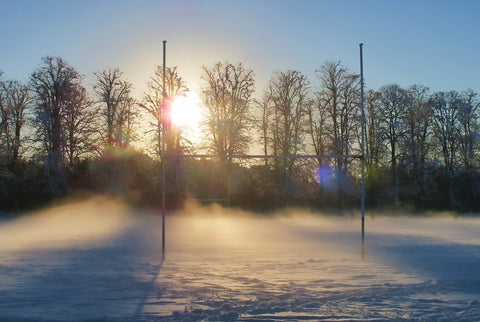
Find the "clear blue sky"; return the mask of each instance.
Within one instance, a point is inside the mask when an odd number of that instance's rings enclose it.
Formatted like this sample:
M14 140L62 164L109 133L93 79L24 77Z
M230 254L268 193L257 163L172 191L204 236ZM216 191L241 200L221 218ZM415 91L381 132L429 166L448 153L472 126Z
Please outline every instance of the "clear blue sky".
M413 0L392 1L320 0L314 1L250 0L185 1L179 0L0 0L0 30L0 68L4 73L4 78L26 81L43 56L60 56L87 77L86 86L92 85L92 73L109 67L120 67L140 94L156 66L162 64L162 40L167 40L167 65L176 65L193 90L198 90L201 65L211 66L216 61L240 62L255 70L259 95L263 90L275 70L297 69L308 75L315 87L314 70L327 60L339 60L353 72L359 73L359 43L364 42L364 64L366 84L369 88L377 89L384 84L397 83L402 86L421 84L428 86L433 90L463 90L469 88L480 92L480 1L450 0Z

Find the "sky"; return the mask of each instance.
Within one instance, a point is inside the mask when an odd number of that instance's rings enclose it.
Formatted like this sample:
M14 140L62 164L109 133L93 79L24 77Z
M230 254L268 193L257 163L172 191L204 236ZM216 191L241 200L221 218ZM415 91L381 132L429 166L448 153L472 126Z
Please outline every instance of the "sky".
M111 67L119 67L133 84L137 95L141 96L156 66L162 64L162 41L167 40L167 66L176 66L192 91L198 91L202 86L200 78L202 66L210 66L219 61L239 62L255 71L257 96L261 96L274 72L291 69L300 71L308 76L314 88L318 83L314 72L326 61L339 61L353 73L359 73L359 44L363 43L365 85L373 90L393 82L405 87L415 84L427 85L432 91L449 90L463 91L469 88L480 92L480 37L480 1L470 0L404 0L400 1L386 0L319 0L315 1L257 0L174 0L0 0L0 31L0 70L4 72L3 78L27 81L29 76L40 64L43 56L60 56L85 76L85 85L90 89L94 81L93 73Z

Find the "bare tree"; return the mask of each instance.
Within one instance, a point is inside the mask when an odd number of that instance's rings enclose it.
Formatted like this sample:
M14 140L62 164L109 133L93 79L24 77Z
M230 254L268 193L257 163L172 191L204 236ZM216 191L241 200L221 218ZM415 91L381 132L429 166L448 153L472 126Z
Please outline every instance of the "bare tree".
M5 84L2 78L3 77L3 73L4 72L0 71L0 135L3 135L5 131L7 124L8 117L6 111L7 110L6 106L5 97L5 93L4 88ZM3 141L4 140L0 141L1 146L2 146L7 142L3 142ZM2 152L2 157L3 155L3 150Z
M147 84L147 90L144 95L143 102L139 105L152 117L153 121L150 125L154 128L156 145L155 144L156 154L160 156L162 127L165 126L167 155L175 155L178 151L182 149L184 143L184 138L180 128L173 127L169 119L169 109L173 101L177 98L185 95L189 90L185 82L178 72L177 67L166 67L165 74L165 91L163 87L163 70L162 66L157 66L154 75ZM163 107L164 102L166 115L162 115Z
M16 81L7 81L1 83L0 93L1 99L0 107L1 119L1 142L4 147L7 158L7 162L9 166L14 167L17 163L20 157L21 148L23 140L22 133L26 120L26 113L32 102L28 86Z
M365 117L365 151L366 173L366 184L368 200L369 204L382 204L386 201L390 184L391 177L388 170L389 164L389 157L383 136L381 110L381 97L379 92L374 90L367 90L364 97Z
M163 157L162 153L162 135L165 135L166 150L165 158L160 160L165 163L167 173L166 180L170 204L174 204L185 195L184 172L183 174L182 160L177 157L188 144L184 138L181 128L174 126L171 122L170 115L172 103L178 98L186 95L189 90L184 80L179 74L177 67L166 67L164 76L162 66L157 66L153 76L147 84L147 90L144 94L143 102L138 105L146 111L151 118L150 126L153 129L148 131L154 133L154 139L156 144L154 144L155 153L159 159ZM165 89L163 82L165 78Z
M249 142L250 112L250 107L254 90L254 85L253 70L247 69L240 63L237 66L227 62L219 62L210 68L203 66L203 72L201 78L204 83L204 87L202 91L202 99L206 110L205 133L207 137L207 148L220 157L223 162L227 161L228 156L243 153L247 150Z
M46 57L42 59L42 64L30 77L31 87L35 95L36 111L36 121L39 138L43 143L46 159L44 163L45 175L47 190L54 195L58 195L62 193L67 185L63 167L65 142L64 139L64 117L67 106L77 92L77 89L82 87L81 82L83 78L78 72L60 57Z
M269 146L270 139L269 141L270 134L269 132L270 128L272 113L271 109L268 106L268 99L265 98L261 101L256 101L256 105L259 109L261 114L259 122L257 122L258 129L260 130L260 142L263 148L263 152L265 156L268 156ZM265 166L269 165L268 164L268 160L266 157L264 161Z
M380 93L372 90L367 90L365 97L366 130L365 134L366 150L366 157L367 167L371 167L376 168L380 166L382 162L384 151L381 132L380 100Z
M326 108L323 104L319 93L315 93L315 98L312 103L307 105L307 109L306 111L308 116L309 132L312 142L313 147L316 155L321 156L326 155L328 154L329 142L329 136L331 128L329 127L328 116L328 112ZM317 160L319 166L321 166L325 160L321 157L319 157Z
M479 136L480 127L478 114L480 106L480 101L478 98L478 94L471 90L467 90L462 95L463 103L459 112L460 134L460 153L463 159L463 164L466 169L470 169L474 167L475 163L475 153Z
M351 73L339 62L327 62L317 70L317 75L320 82L320 89L317 96L318 104L327 110L330 126L330 152L337 157L334 158L336 172L335 170L338 187L338 196L343 209L345 205L345 200L348 186L347 181L350 161L347 157L352 149L354 134L359 125L359 81L359 76Z
M308 107L310 103L309 94L310 85L307 77L298 71L289 70L285 72L276 72L274 77L271 79L266 91L265 102L271 111L270 113L272 117L270 131L271 135L271 145L274 155L294 155L305 149L302 144ZM284 195L290 192L291 181L294 171L295 159L275 159L274 165L279 174L283 189Z
M426 161L430 145L429 139L431 134L431 112L428 106L429 92L429 88L421 85L413 85L406 91L407 99L407 104L405 105L404 128L405 129L403 143L405 154L403 157L404 167L412 179L411 184L404 188L404 191L418 198L423 198L429 195L427 184Z
M8 163L9 156L8 149L8 144L10 141L8 138L8 130L7 132L8 124L8 116L6 104L5 91L2 89L4 88L3 73L4 72L0 71L0 167L0 191L1 195L6 195L8 190L5 183L5 179L9 177L10 173L6 168Z
M64 151L69 167L73 168L83 155L84 156L91 155L93 152L98 150L96 139L96 132L97 132L95 119L97 115L97 111L92 109L93 103L88 97L86 89L82 87L76 87L66 103L63 115L63 122L65 142L65 146Z
M394 203L398 208L400 205L400 184L397 165L399 154L398 149L400 141L404 136L405 130L405 117L406 108L409 103L408 99L407 91L396 84L386 85L379 89L381 105L381 122L383 138L388 144L390 151L391 177L392 175Z
M460 127L458 121L463 104L462 99L459 93L455 91L451 91L449 92L440 92L434 93L431 97L430 106L433 118L433 133L435 141L440 147L443 158L445 169L452 173L458 160L458 155L460 143Z
M101 72L93 73L96 77L96 82L94 89L101 107L101 114L103 115L106 129L106 144L121 147L129 144L131 134L131 125L134 114L133 108L135 103L131 95L132 84L123 78L123 74L118 67L114 69L108 69Z
M449 181L449 195L451 207L455 209L457 205L457 201L454 193L455 189L454 184L454 179L456 166L459 162L458 157L460 144L461 130L459 121L461 112L464 107L464 103L460 94L454 90L449 92L439 92L435 93L431 96L430 105L433 123L433 135L434 141L440 148L440 152L443 157L443 162Z

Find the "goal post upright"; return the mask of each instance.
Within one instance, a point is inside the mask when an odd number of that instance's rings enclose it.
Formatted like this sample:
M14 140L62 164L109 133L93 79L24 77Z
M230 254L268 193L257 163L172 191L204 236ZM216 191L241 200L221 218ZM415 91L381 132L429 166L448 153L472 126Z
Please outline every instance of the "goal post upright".
M166 206L166 155L165 151L166 147L166 122L167 118L166 113L166 104L167 100L165 87L166 83L165 77L166 67L166 45L167 41L163 39L163 69L162 80L163 84L162 90L163 92L161 110L162 125L161 156L161 169L162 191L162 206L161 210L162 220L162 260L165 260L165 228Z
M364 88L363 65L363 43L359 43L360 53L360 71L361 93L361 155L361 216L361 238L362 246L361 254L362 260L364 257L365 245L365 161L365 124L364 101Z

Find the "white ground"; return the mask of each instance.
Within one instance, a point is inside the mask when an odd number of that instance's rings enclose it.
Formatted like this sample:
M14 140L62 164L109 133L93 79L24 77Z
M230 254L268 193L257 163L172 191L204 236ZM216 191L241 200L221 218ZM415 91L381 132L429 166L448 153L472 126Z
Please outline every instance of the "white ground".
M112 201L97 199L92 201L63 206L23 218L0 223L0 321L52 321L61 320L125 321L212 320L216 321L355 320L415 320L480 321L480 218L444 217L427 218L366 216L365 258L361 260L360 221L359 216L349 217L319 216L292 211L273 217L256 216L214 208L185 210L190 215L167 216L167 260L161 261L161 217L147 214L132 215L132 211Z

